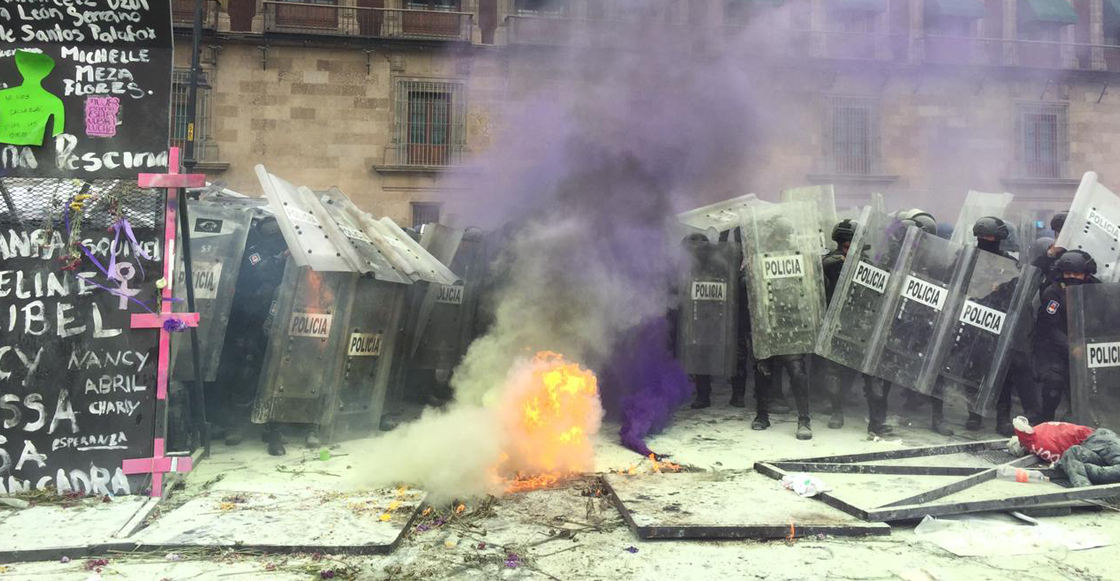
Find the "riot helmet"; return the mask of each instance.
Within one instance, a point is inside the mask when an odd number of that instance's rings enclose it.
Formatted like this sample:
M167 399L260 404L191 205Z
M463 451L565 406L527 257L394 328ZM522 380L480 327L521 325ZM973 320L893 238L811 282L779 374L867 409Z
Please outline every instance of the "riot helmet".
M858 224L855 220L845 219L835 225L832 231L831 238L839 245L846 243L850 243L854 237Z
M987 216L979 219L973 226L973 235L979 239L993 239L998 242L1007 239L1010 235L1010 231L1007 225L1002 219L992 216Z
M1055 242L1054 238L1046 237L1040 237L1032 243L1029 249L1029 258L1032 263L1039 258L1046 255Z
M779 240L787 239L793 234L794 230L793 225L788 218L782 215L772 216L767 222L769 236Z
M1085 281L1097 272L1097 264L1090 254L1082 250L1067 250L1053 263L1052 268L1056 279L1067 284L1079 284Z
M1064 211L1055 214L1051 219L1050 226L1056 237L1059 235L1063 227L1068 216L1068 212Z
M919 209L913 209L898 213L899 217L903 224L907 226L916 226L928 234L937 236L937 223L935 218L929 213Z

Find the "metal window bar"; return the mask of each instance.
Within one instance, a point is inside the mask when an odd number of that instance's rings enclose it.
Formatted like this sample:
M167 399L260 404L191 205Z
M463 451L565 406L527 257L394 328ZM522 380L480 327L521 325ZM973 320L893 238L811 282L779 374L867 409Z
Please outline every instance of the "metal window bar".
M190 119L188 112L188 96L190 85L190 69L175 69L173 73L172 96L172 126L171 145L185 149L188 139L188 126ZM199 89L197 97L197 115L195 121L195 155L200 159L204 159L210 149L207 145L210 139L211 105L210 88L206 71L199 71Z
M466 109L463 83L457 82L408 81L403 80L398 82L395 117L398 164L414 166L444 166L461 164L465 149L465 127Z
M440 217L441 203L419 202L414 202L411 204L412 210L412 225L414 229L418 229L424 225L432 223L440 223Z
M878 104L874 99L831 96L828 99L828 116L826 134L830 139L827 159L830 173L849 175L873 175L881 173Z
M1018 106L1017 133L1020 166L1019 171L1021 176L1030 178L1053 179L1065 178L1068 174L1069 143L1068 126L1068 106L1060 104L1022 104Z
M416 38L452 41L470 41L473 14L459 11L461 5L460 0L439 0L406 2L405 8L371 8L356 6L340 6L336 0L263 0L264 26L267 32L313 35L346 36L369 38Z

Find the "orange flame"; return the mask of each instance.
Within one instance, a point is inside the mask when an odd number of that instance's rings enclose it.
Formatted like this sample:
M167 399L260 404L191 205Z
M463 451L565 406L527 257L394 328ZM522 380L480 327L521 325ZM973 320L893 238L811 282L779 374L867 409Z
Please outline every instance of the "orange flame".
M651 468L654 473L671 472L680 472L682 468L680 465L667 461L657 461L655 454L651 453L648 457L651 463Z
M593 449L588 435L597 432L602 413L595 375L577 364L567 362L562 355L550 352L539 352L532 360L526 373L516 379L515 384L507 393L503 409L513 411L503 417L509 444L499 463L497 471L505 481L507 491L518 492L548 487L566 478L592 469Z

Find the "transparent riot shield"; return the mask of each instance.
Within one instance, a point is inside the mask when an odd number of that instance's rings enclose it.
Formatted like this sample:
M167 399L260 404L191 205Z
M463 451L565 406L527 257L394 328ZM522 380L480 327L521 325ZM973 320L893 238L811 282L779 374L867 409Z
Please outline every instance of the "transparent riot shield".
M405 284L411 284L412 280L393 266L370 237L362 229L350 213L343 208L341 202L346 196L337 188L332 188L324 192L313 192L306 188L300 188L312 212L319 220L324 230L335 246L359 272L371 274L379 280Z
M936 375L918 386L920 391L936 394L944 400L962 400L972 412L988 416L992 412L1016 343L1025 347L1028 343L1019 331L1037 289L1038 269L1030 266L1021 271L1016 260L976 249L971 249L971 261L962 267L969 275L958 300L954 301L948 317L944 318L945 328L938 331L932 350L932 358L937 362Z
M823 254L835 249L836 245L831 236L832 229L838 221L835 202L834 189L832 185L811 186L788 189L781 192L781 201L786 202L793 202L800 201L809 203L813 214L808 218L818 224L816 234Z
M336 410L340 379L344 371L341 356L350 337L348 317L358 279L357 273L318 272L307 267L299 267L293 258L287 262L280 286L252 416L253 423L287 422L329 425Z
M709 375L719 377L730 377L735 374L737 339L739 249L734 241L714 242L686 242L688 265L681 280L677 330L677 357L686 373L694 375Z
M741 215L745 209L753 205L767 203L760 200L753 193L694 209L677 215L678 221L703 233L713 228L717 233L735 228L740 225Z
M1013 195L1009 193L988 193L973 191L969 191L954 225L951 241L957 245L975 244L975 237L973 233L973 226L981 217L992 216L1007 220L1007 210L1013 199Z
M873 337L866 371L900 386L929 393L937 373L937 361L932 351L939 332L945 328L944 318L952 316L967 274L966 269L975 248L962 246L910 227L901 249L897 267L887 290L887 299Z
M229 320L238 277L252 216L250 212L213 203L188 201L195 307L200 316L197 332L200 349L200 363L204 371L203 381L215 381ZM193 380L195 376L189 339L172 341L175 379L181 381ZM176 270L175 297L186 303L185 274L181 252Z
M1120 283L1073 285L1067 289L1067 299L1070 357L1072 421L1095 428L1103 427L1115 430L1120 424L1120 325Z
M814 351L821 356L851 368L866 372L871 351L871 341L888 296L888 292L908 231L898 220L872 208L865 208L857 218L858 225L831 301L827 308ZM908 233L915 238L919 231L915 229Z
M322 222L315 215L311 207L312 199L295 186L279 177L269 173L263 166L257 165L255 171L276 218L296 265L310 267L319 272L354 272L357 266L350 263L333 241L328 236L324 235Z
M420 369L451 370L456 366L474 337L478 298L484 264L483 236L481 230L470 228L464 231L437 224L425 226L420 243L435 256L447 261L449 268L459 276L459 280L449 285L429 283L424 290L419 302L415 330L413 334L413 367Z
M805 218L813 213L807 202L784 202L779 204L751 206L745 210L742 222L742 242L748 281L747 287L752 336L752 349L756 359L762 360L775 355L812 353L825 305L821 257L816 235L818 223Z
M1098 175L1093 172L1086 172L1078 189L1063 228L1055 244L1060 248L1085 250L1094 258L1098 266L1097 278L1104 282L1120 282L1120 269L1117 264L1120 257L1120 199L1110 190L1098 182Z
M384 410L396 352L400 347L401 329L403 325L405 294L409 286L382 281L365 275L357 280L355 295L344 337L345 344L338 354L342 359L342 369L333 426L336 431L331 434L331 439L339 439L338 430L375 429Z

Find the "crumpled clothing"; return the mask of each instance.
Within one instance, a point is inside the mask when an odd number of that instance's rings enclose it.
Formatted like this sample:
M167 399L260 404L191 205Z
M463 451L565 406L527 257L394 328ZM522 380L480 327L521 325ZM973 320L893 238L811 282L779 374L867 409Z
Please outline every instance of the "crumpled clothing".
M828 491L832 489L818 477L804 473L791 474L793 475L788 474L782 478L781 483L783 487L794 492L800 496L805 497L813 497L820 493Z

